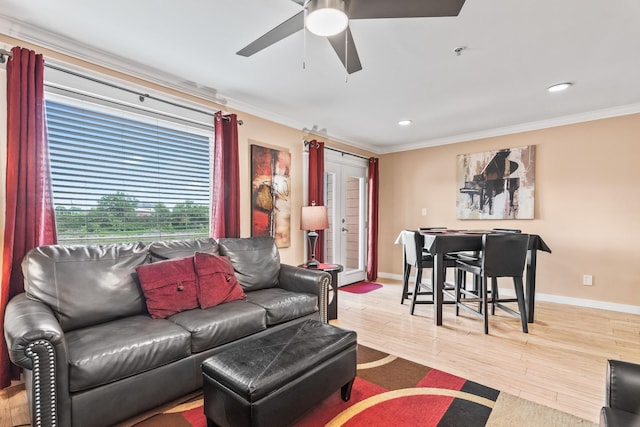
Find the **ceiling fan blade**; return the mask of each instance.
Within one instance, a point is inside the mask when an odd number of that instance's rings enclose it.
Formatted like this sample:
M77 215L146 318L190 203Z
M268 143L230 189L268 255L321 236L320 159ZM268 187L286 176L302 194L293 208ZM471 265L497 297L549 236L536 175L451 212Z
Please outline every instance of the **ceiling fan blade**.
M457 16L460 12L465 0L397 0L393 1L383 0L351 0L347 2L347 14L350 19L396 18L427 17Z
M327 37L328 40L349 74L362 70L362 66L359 58L353 38L349 26L347 29L341 33L333 36ZM346 57L347 64L345 63L345 34L347 38Z
M291 35L304 28L304 10L295 15L254 41L237 52L237 55L248 57Z

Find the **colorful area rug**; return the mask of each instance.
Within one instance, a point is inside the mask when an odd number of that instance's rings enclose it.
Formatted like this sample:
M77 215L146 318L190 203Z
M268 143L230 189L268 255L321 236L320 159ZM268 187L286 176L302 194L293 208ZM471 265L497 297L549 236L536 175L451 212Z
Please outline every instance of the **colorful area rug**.
M296 427L342 426L355 427L394 426L462 426L466 427L485 426L501 427L514 426L596 426L594 424L570 415L516 397L456 376L362 346L358 346L358 372L349 403L342 401L338 390L317 407L313 409L295 423ZM202 407L203 402L200 396L191 401L177 406L169 411L163 412L134 425L138 427L207 427Z
M359 282L341 287L338 289L347 292L359 294L363 294L371 292L383 287L383 285L378 283L373 282L363 281L364 282Z

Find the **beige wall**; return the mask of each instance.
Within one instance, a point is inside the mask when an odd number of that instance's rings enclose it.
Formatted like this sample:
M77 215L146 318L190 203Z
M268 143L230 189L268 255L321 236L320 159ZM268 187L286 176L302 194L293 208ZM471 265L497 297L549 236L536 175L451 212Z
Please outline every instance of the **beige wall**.
M640 307L640 278L635 268L640 262L640 115L631 115L449 145L384 155L380 162L380 272L401 275L402 247L392 244L401 229L425 226L446 226L457 229L520 228L528 232L540 234L552 249L553 254L539 253L537 291L541 294L585 300L594 300ZM504 221L456 221L456 155L525 145L536 145L535 198L535 219ZM584 274L593 275L593 287L584 286L581 279ZM427 217L421 216L421 208L427 208Z

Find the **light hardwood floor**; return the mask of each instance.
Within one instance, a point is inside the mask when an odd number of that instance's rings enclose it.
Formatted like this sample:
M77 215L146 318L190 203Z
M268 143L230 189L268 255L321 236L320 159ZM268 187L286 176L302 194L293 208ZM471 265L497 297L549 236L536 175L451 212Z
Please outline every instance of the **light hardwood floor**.
M339 291L339 318L330 323L357 331L359 343L377 349L460 376L523 398L561 410L597 423L604 396L606 360L612 358L640 363L640 315L628 314L542 302L536 304L536 322L530 326L529 334L522 334L518 320L499 310L490 320L490 335L483 335L482 320L462 312L456 318L453 306L444 305L443 326L436 327L433 322L433 310L431 305L418 305L414 316L409 315L409 303L400 304L401 285L396 281L381 279L384 287L368 294L355 294ZM18 386L0 392L0 427L28 425L26 397L24 391Z
M535 402L561 410L594 422L598 422L600 409L604 401L606 365L607 359L620 359L640 363L640 315L629 314L537 301L535 324L530 324L528 335L522 332L519 320L501 310L496 310L496 315L490 316L489 335L483 333L482 319L461 311L459 317L455 317L455 307L446 304L443 309L443 326L434 326L432 305L418 305L414 316L409 315L410 303L400 304L401 286L399 282L382 279L383 288L367 294L339 293L339 318L331 323L358 331L358 343L439 369Z

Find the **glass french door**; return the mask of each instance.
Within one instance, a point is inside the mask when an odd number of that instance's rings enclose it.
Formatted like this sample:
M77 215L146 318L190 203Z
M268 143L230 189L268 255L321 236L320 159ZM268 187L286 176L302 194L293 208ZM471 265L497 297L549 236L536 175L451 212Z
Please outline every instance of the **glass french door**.
M367 164L366 160L351 156L345 156L329 151L325 151L325 203L327 207L329 219L329 229L325 231L325 262L332 264L339 264L344 267L338 278L338 285L342 286L364 280L366 276L366 231L367 193L366 189L367 181Z

